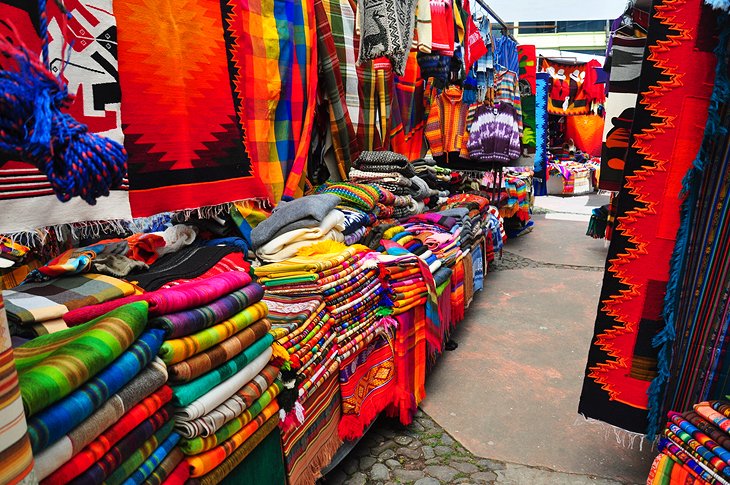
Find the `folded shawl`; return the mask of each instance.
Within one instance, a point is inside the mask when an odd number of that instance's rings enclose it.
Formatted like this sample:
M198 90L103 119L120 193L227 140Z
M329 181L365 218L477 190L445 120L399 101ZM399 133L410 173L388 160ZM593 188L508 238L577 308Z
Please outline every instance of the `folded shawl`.
M166 439L174 433L174 421L171 420L166 423L136 450L107 477L104 482L105 485L122 485L153 453Z
M82 423L65 436L35 457L37 475L41 480L72 458L120 419L134 406L163 386L167 379L167 369L165 365L159 358L155 358L150 365L135 378L104 404Z
M65 396L83 384L122 354L137 338L144 328L147 321L147 303L139 302L121 307L99 318L77 327L37 338L15 349L16 366L18 370L19 384L26 414L31 416Z
M191 335L177 339L165 341L160 352L160 357L169 365L175 364L191 357L225 340L256 322L267 316L268 310L265 303L258 302L240 312L224 322Z
M273 342L273 336L267 334L248 348L243 352L225 364L204 375L193 381L184 384L172 386L173 390L173 402L178 406L182 407L187 406L235 374L242 370L250 364L258 357L266 355L266 362L272 353L271 345ZM249 377L249 380L255 376L265 365L265 363ZM236 389L233 389L227 397L230 397ZM239 386L239 388L244 385L248 381L244 381Z
M207 437L219 430L222 426L239 416L251 406L274 382L279 374L279 367L269 364L255 377L239 390L230 398L203 416L189 421L178 420L176 429L186 438L191 438L196 436Z
M172 472L166 479L163 483L165 485L184 485L189 482L190 474L190 468L186 460L182 459L180 463L176 466Z
M169 402L172 396L172 391L167 385L163 387L134 406L115 423L77 454L49 475L45 483L51 484L56 483L66 483L91 467L96 461L100 459L118 442L135 428L153 415Z
M259 373L263 370L271 356L272 352L270 347L262 353L242 369L226 380L210 389L185 407L176 409L176 418L180 424L179 428L181 432L187 436L190 436L187 426L183 426L183 422L197 419L211 412L231 397Z
M270 330L271 325L267 319L262 319L237 333L231 337L203 352L171 366L168 370L171 382L177 383L190 381L223 364L238 355L255 342L264 336Z
M73 429L89 416L115 393L132 380L143 369L147 366L157 354L163 341L164 331L157 329L153 329L145 332L118 358L93 378L61 400L45 409L31 418L28 423L30 437L34 452L39 452L58 440Z
M162 328L166 331L168 339L176 338L191 334L220 323L242 311L246 308L260 301L263 297L263 288L256 283L250 283L242 288L211 302L207 305L150 319L149 325Z
M79 325L128 303L139 301L146 301L149 305L149 317L173 313L205 305L247 285L252 281L251 276L243 272L233 271L224 273L199 281L195 281L181 284L175 287L123 298L98 305L89 306L72 311L62 316L69 326Z
M279 407L276 401L273 401L250 422L229 438L220 445L205 452L194 456L190 456L186 459L190 465L192 477L200 477L210 472L219 465L254 434L256 430L262 427L268 420L272 418L278 421L278 415Z
M166 480L173 475L176 469L184 460L184 455L181 449L176 446L169 453L152 472L143 483L146 485L161 485L168 482Z
M180 439L180 435L173 431L152 453L123 483L123 485L141 485L163 461L177 444Z

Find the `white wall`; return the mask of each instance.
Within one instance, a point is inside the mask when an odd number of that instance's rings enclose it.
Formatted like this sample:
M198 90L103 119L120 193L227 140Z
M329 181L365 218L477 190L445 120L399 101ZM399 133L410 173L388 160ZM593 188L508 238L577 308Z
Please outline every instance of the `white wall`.
M533 21L584 20L615 19L623 13L627 4L627 0L486 0L490 7L506 22Z

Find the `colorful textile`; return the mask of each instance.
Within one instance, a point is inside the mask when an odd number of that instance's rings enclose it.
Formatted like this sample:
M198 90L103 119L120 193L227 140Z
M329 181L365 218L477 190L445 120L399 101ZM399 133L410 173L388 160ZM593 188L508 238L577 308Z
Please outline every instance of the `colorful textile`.
M28 423L33 452L37 453L58 440L87 418L108 399L130 381L143 369L147 366L158 353L164 337L163 330L153 329L145 332L120 356L95 376L63 399L33 416Z
M141 485L164 460L180 440L180 435L173 431L152 453L123 483L125 485Z
M342 444L337 432L337 428L341 413L341 403L337 376L333 374L309 397L302 404L304 411L305 419L303 424L288 430L282 437L287 474L290 485L301 485L314 483L321 475L321 470L328 465Z
M120 440L138 426L148 419L170 401L173 393L168 386L164 386L157 391L133 407L111 426L69 460L48 476L45 482L50 484L57 483L66 483L91 467L96 461L100 459Z
M222 40L225 34L220 5L189 1L184 4L163 1L150 4L141 0L125 0L114 4L118 30L119 71L124 119L125 147L129 155L130 200L134 217L145 217L163 212L213 206L248 198L267 197L265 173L253 170L236 117L233 87L229 77L226 47Z
M371 0L359 0L357 10L358 20L358 28L361 38L358 60L358 65L384 56L391 60L393 71L398 75L403 75L412 43L415 26L416 0L410 0L399 2L386 2Z
M0 381L3 385L0 389L0 464L0 483L8 484L23 483L32 483L37 481L33 468L33 456L24 415L21 396L19 389L10 336L4 309L2 294L0 294Z
M39 478L45 478L79 453L106 430L122 419L126 412L159 390L167 380L166 365L156 357L151 364L134 379L112 397L81 424L48 448L36 456L36 463ZM82 469L88 468L96 459L89 460Z
M174 421L170 420L161 427L123 462L113 471L108 475L104 481L105 484L121 484L137 470L168 437L174 434L173 427Z
M97 274L85 274L56 279L47 282L29 283L4 292L8 317L11 323L26 325L59 318L70 311L90 305L94 305L121 298L135 293L134 287L130 284L116 278Z
M268 310L265 303L257 302L222 323L185 337L165 341L160 352L161 358L169 365L175 364L192 357L222 342L239 333L254 323L266 317Z
M659 356L659 374L652 383L650 393L655 398L649 401L650 423L657 423L665 411L673 409L688 409L692 403L706 399L725 398L730 391L730 360L727 352L730 326L730 261L728 254L730 243L730 198L727 193L730 182L730 159L728 155L730 122L728 111L727 89L730 82L727 71L730 34L726 16L717 19L722 30L718 50L715 85L702 146L696 160L684 180L684 188L688 197L682 204L680 227L671 262L670 275L664 309L668 324L655 341L661 348Z
M188 383L172 386L174 395L173 402L177 405L181 407L187 406L214 387L220 384L237 372L239 372L261 355L271 355L271 345L273 342L273 336L267 334L246 349L240 354L219 367ZM258 369L254 375L261 371Z
M122 354L139 336L147 322L147 303L139 302L121 307L99 318L77 327L35 339L15 349L16 366L18 370L19 382L24 407L28 415L31 416L67 395L87 381Z
M212 347L208 350L169 367L170 382L187 382L223 364L240 353L265 335L270 330L271 326L267 319L263 319L242 330L231 337Z
M604 120L602 116L591 114L584 115L568 116L566 120L566 138L574 141L576 147L586 154L591 157L601 157L604 126Z
M244 412L224 425L213 434L207 437L198 437L191 439L184 440L181 444L181 448L186 455L196 455L210 450L223 443L249 424L272 403L276 404L275 400L282 388L282 382L276 381Z
M251 283L238 290L233 292L204 306L151 319L148 325L163 328L167 333L167 338L172 339L192 334L222 322L234 316L249 306L259 302L263 297L263 288L255 283Z
M369 425L382 411L395 402L395 366L392 342L386 337L381 336L375 339L361 352L348 361L341 362L339 379L342 398L342 417L338 426L338 430L341 440L353 440L361 437Z
M246 273L235 271L224 273L201 280L181 284L171 288L123 298L98 305L84 307L70 312L64 315L64 320L71 326L87 322L125 304L137 301L144 301L148 302L150 316L164 315L202 306L231 293L251 283L251 276Z
M641 95L633 125L634 142L625 167L625 186L618 196L618 217L611 243L595 328L595 335L589 354L579 413L634 432L647 431L648 386L657 374L657 351L652 345L652 339L665 326L662 314L671 254L675 244L679 222L677 197L682 187L681 180L697 154L701 141L696 135L696 127L704 124L707 117L711 88L705 81L712 79L716 59L711 50L712 29L705 28L698 0L667 1L655 2L647 43L649 56L644 61L641 78ZM683 61L691 56L691 66Z
M589 96L590 88L588 84L590 76L587 74L593 69L594 63L580 63L562 62L557 60L541 58L541 70L551 75L551 85L548 106L548 113L555 115L577 115L588 114L591 110L593 99Z
M253 419L241 428L220 445L197 455L187 457L186 459L191 469L191 477L199 477L211 472L216 467L220 464L247 441L252 435L268 421L273 419L276 424L279 419L278 415L279 407L276 401L272 402Z
M537 63L536 50L534 45L519 44L517 48L519 60L519 76L520 94L523 113L523 136L522 141L525 146L532 149L536 148L536 101L535 97L536 93L536 77Z
M174 472L176 468L179 464L184 462L184 455L178 447L174 447L155 469L151 473L144 482L145 485L160 485L166 481Z
M123 143L122 125L116 42L117 38L116 23L112 7L107 0L93 0L68 6L74 16L70 22L55 2L48 2L46 12L50 37L48 45L49 58L55 60L53 67L67 83L69 94L75 97L68 108L69 113L92 132L105 136L119 143ZM58 200L46 175L30 163L6 160L0 168L0 233L28 233L39 228L49 228L53 235L61 233L54 226L80 222L99 221L130 220L132 216L126 187L112 190L109 196L99 198L94 207L77 198L63 204ZM40 21L37 3L4 1L0 5L0 17L16 29L22 42L39 57L41 50L41 42L36 27ZM85 233L89 226L81 224L81 232ZM71 42L74 47L64 50Z
M154 435L161 430L168 435L173 431L174 421L170 419L171 415L171 407L167 405L158 411L131 431L110 448L107 453L81 474L76 477L72 483L102 483L129 458L136 452L140 451L150 439L155 439ZM156 441L147 445L150 453L156 446ZM128 472L133 472L136 467Z
M547 109L549 85L549 74L545 73L538 73L536 79L535 113L536 119L536 148L534 165L535 193L536 196L547 195L547 188L548 142L548 113Z
M279 367L269 364L261 372L242 387L220 405L198 418L190 420L178 419L177 428L185 438L200 436L204 438L212 435L224 425L250 408L255 401L260 398L267 389L272 385L279 375Z

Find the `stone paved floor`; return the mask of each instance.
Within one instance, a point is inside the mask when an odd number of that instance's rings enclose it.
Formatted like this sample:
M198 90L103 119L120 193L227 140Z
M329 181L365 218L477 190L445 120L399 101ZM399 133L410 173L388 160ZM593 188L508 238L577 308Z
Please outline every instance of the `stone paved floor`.
M364 437L343 461L320 481L320 485L392 485L397 484L434 485L446 484L563 485L622 485L621 482L589 476L567 474L541 468L501 462L474 456L465 449L426 414L419 410L414 423L407 427L401 426L397 421L380 417Z

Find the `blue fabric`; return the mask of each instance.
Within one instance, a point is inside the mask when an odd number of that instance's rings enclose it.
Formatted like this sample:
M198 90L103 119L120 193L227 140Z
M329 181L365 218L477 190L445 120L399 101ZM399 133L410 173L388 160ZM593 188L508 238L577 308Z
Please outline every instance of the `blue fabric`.
M495 40L495 64L507 69L515 73L519 73L519 59L516 42L510 38L505 36L501 36Z
M58 402L28 419L28 430L34 454L40 452L74 429L112 396L135 377L158 353L163 342L165 333L162 329L153 329L145 331L132 346L92 379Z
M123 485L141 485L152 473L169 454L179 441L181 437L177 432L172 432L163 442L150 456L127 480L123 482Z

